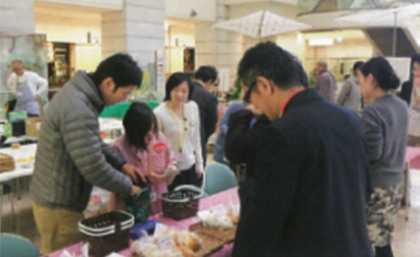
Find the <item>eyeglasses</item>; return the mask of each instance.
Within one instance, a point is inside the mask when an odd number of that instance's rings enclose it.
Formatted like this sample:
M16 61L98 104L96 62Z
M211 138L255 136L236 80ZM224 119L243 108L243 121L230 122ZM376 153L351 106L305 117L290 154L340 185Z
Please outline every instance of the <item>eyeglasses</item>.
M244 102L248 102L249 104L250 100L252 91L256 85L257 84L256 79L249 87L245 95L243 100Z

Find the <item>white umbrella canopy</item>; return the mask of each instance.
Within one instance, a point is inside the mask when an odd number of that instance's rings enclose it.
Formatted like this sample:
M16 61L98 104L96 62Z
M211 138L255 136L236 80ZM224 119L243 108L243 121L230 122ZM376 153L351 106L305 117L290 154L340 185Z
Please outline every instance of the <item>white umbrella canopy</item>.
M231 20L221 22L214 25L217 28L228 30L240 33L256 38L260 38L283 33L286 32L307 29L312 26L305 24L301 23L291 20L270 12L266 10L263 10L243 17Z

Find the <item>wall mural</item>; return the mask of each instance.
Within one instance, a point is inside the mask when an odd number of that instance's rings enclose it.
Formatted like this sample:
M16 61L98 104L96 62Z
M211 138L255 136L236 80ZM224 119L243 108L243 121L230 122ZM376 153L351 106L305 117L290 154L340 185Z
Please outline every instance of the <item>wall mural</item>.
M18 59L23 62L26 70L29 70L37 73L44 78L48 78L47 60L46 37L45 35L35 35L9 36L0 35L0 49L1 53L0 64L0 108L13 96L7 92L7 86L6 88L7 80L12 73L11 62ZM46 91L41 97L44 106L48 100L47 93Z

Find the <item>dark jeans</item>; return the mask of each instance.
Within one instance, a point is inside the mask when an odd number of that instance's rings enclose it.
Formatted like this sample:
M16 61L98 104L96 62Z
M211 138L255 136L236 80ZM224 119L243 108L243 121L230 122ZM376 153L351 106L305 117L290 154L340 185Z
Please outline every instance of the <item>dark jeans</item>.
M188 169L184 170L181 171L179 175L177 175L171 185L168 186L168 191L171 191L180 185L194 185L200 187L201 187L201 179L198 178L195 169L195 164Z
M375 247L375 257L394 257L392 249L390 245L387 245L383 247Z
M27 113L27 117L39 117L39 114Z
M206 167L207 155L207 144L206 141L203 145L202 143L202 154L203 162L203 166Z

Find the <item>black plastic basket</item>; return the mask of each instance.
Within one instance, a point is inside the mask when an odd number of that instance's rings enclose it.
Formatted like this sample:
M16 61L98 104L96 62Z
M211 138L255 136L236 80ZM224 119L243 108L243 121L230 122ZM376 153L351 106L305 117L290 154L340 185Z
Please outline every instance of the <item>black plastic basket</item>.
M179 220L195 216L198 210L199 200L204 195L204 191L201 189L193 186L187 185L183 185L178 187L174 190L170 192L163 194L159 196L162 201L163 215L166 217L171 218L175 220Z
M102 257L107 255L112 252L117 252L128 248L129 244L130 230L134 223L134 218L131 214L121 211L115 211L106 213L93 217L79 221L78 225L79 231L85 235L85 239L89 244L89 256Z

